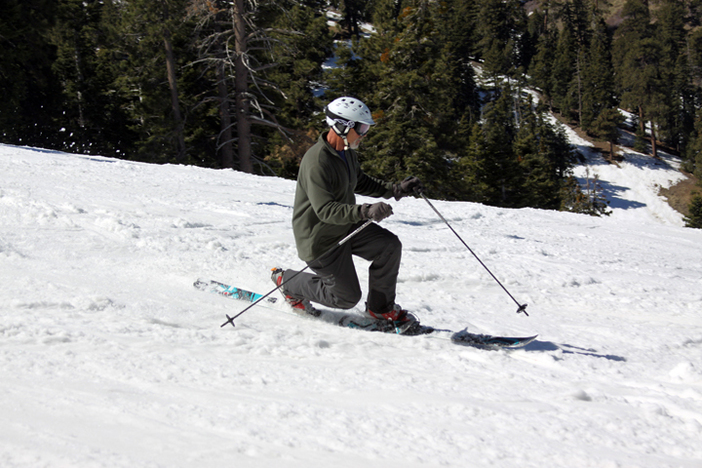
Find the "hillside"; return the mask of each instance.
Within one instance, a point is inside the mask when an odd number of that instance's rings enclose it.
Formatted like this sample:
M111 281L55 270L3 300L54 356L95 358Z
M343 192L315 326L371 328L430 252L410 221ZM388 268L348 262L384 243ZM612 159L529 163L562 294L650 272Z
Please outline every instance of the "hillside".
M509 210L468 203L435 202L436 206L518 300L529 304L530 317L516 314L510 300L421 199L392 200L395 215L381 224L399 235L404 246L398 301L428 324L459 330L510 334L539 333L539 339L523 350L495 352L459 347L438 338L382 335L343 329L269 309L255 308L237 320L237 328L219 328L225 316L241 310L239 303L197 291L191 285L197 277L216 278L262 292L270 289L269 269L274 266L299 267L290 226L294 181L186 166L162 166L0 144L0 414L0 466L7 467L353 467L643 467L700 467L702 458L702 316L702 231L681 227L680 217L655 193L679 178L672 161L656 164L650 158L627 156L620 168L600 163L595 154L588 156L589 173L598 172L611 201L612 216L603 218L531 209ZM367 263L358 261L359 275L366 282Z

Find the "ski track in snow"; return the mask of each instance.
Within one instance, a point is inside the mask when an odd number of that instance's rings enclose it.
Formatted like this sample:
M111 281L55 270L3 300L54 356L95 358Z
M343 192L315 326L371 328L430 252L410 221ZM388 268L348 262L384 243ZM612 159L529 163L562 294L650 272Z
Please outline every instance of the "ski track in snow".
M619 168L605 165L583 147L590 173L597 171L612 202L613 215L601 218L531 209L507 210L470 203L434 202L439 210L519 302L528 302L530 317L515 314L516 306L421 198L392 202L396 214L381 224L400 236L404 246L397 301L433 326L484 333L519 335L539 333L539 339L520 351L487 351L456 346L444 339L375 334L339 328L258 306L236 320L236 328L219 326L246 305L193 289L197 277L213 278L265 293L271 288L269 269L276 265L299 268L290 223L295 185L292 181L184 166L160 166L0 144L0 467L305 467L316 466L441 467L702 467L702 231L683 228L681 218L655 194L678 179L674 161L653 162L632 153ZM363 285L367 279L367 261L357 263ZM575 174L585 178L584 165Z

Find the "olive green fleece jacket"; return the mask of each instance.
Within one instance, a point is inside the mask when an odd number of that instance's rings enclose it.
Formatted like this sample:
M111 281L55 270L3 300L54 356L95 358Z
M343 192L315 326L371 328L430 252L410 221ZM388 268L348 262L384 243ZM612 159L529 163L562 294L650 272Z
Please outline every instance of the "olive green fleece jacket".
M362 172L356 152L350 149L345 150L346 162L327 141L327 133L323 133L316 144L309 149L302 159L298 174L293 213L292 225L299 257L306 262L310 262L323 254L347 235L353 225L364 220L361 211L361 205L356 204L355 194L377 197L390 198L393 194L391 182L383 182Z

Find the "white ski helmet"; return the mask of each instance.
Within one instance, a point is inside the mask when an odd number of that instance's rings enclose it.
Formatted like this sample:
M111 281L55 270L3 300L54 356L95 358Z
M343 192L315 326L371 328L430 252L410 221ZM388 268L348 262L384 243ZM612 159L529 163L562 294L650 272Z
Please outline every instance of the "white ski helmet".
M325 110L327 124L339 135L343 137L347 135L351 128L356 128L356 132L361 136L366 134L371 125L375 124L369 108L360 100L352 97L342 97L334 100L328 104Z

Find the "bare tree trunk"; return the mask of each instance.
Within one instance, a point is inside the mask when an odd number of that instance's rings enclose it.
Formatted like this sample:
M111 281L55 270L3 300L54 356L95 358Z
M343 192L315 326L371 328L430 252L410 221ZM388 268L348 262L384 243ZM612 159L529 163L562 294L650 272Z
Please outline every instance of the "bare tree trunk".
M176 160L179 164L184 161L185 157L184 127L179 104L175 58L171 38L171 32L165 27L163 32L164 38L164 43L166 54L166 61L169 86L171 94L171 101L172 109L176 126L176 137L177 151Z
M243 172L253 173L251 140L250 103L248 92L248 77L249 71L245 62L245 56L248 50L247 45L244 0L234 0L233 27L235 35L235 50L236 54L235 61L235 98L238 141L238 148L239 170Z
M221 131L219 137L219 142L218 146L221 150L221 155L220 164L222 168L233 168L234 162L233 140L228 86L226 82L225 61L226 53L224 44L220 41L218 45L220 58L216 66L217 85L220 104L219 106L220 122ZM215 21L217 34L221 31L219 23Z
M653 121L650 121L651 131L651 139L650 137L652 155L654 158L658 158L657 152L656 135L654 123Z
M544 15L543 30L546 31L548 30L549 16L549 7L550 5L548 0L546 0L544 3L543 7Z
M639 123L641 134L645 136L645 124L643 107L640 105L638 106L639 114Z
M253 124L271 127L286 135L287 129L278 123L273 112L258 106L258 97L273 105L273 101L266 95L268 90L284 95L277 85L266 79L266 70L278 65L270 60L275 55L271 53L264 57L251 54L251 49L272 51L273 41L269 35L270 29L258 27L256 14L265 6L276 4L271 0L191 0L192 14L201 19L199 29L212 32L209 28L214 24L214 33L206 36L200 42L200 61L214 65L214 72L217 77L217 98L221 123L218 144L222 166L252 173L256 161L253 142ZM303 34L295 30L277 30L278 33ZM219 19L226 19L230 24L221 29ZM256 82L257 78L265 82L264 91Z
M217 66L218 92L220 103L219 109L221 130L219 138L220 142L218 146L221 150L221 156L220 163L222 168L232 168L234 161L232 138L231 118L228 94L228 88L225 81L226 77L224 69L225 65L221 61Z
M582 90L580 62L581 58L581 52L579 49L576 63L577 73L578 95L578 124L582 129Z
M78 85L77 96L79 116L78 125L79 123L80 128L85 128L84 105L83 95L81 91L84 85L84 77L82 71L81 58L78 46L78 34L74 30L74 59L76 71L76 77Z

